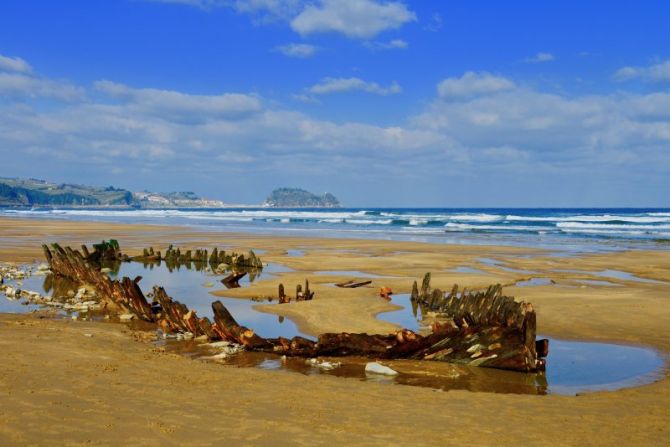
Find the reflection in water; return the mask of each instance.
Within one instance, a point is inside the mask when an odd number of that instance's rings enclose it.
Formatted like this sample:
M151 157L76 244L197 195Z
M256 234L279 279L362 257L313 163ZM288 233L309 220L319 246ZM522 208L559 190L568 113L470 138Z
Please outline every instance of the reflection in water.
M316 375L323 374L338 377L385 383L426 387L444 391L455 390L466 390L478 392L510 393L521 394L547 394L548 387L545 374L523 374L514 372L465 366L441 362L425 362L406 360L383 362L400 373L396 376L383 376L375 374L366 374L364 365L371 360L360 357L330 358L320 358L320 360L341 364L333 369L323 369L315 366L303 358L282 358L273 354L253 352L242 352L216 361L223 364L238 367L255 367L270 370L298 373L305 375ZM209 357L219 352L215 349L192 341L180 342L169 340L160 342L168 351L184 354L196 359Z

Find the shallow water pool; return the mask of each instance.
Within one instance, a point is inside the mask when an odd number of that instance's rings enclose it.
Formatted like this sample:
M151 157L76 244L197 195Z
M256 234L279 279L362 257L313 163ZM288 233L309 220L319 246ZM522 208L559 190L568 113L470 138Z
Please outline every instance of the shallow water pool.
M477 391L534 394L573 394L586 391L612 390L649 383L661 377L665 363L664 357L654 350L642 347L551 339L546 373L529 374L457 365L441 362L425 362L400 360L387 363L401 374L394 377L367 375L364 370L367 359L357 358L327 359L333 362L343 362L337 369L323 369L300 358L283 359L271 354L244 352L223 361L238 366L249 366L308 374L325 374L386 383L422 386L444 391L459 389ZM202 270L182 268L171 272L163 265L145 265L138 263L123 263L113 276L143 277L139 284L146 295L154 285L161 285L171 297L185 304L202 316L212 317L211 303L220 299L240 324L253 329L263 337L281 337L305 336L290 319L255 310L256 302L252 300L214 296L209 292L224 289L219 282L223 276ZM391 302L400 308L379 314L378 318L418 332L425 328L422 323L425 312L410 300L409 294L391 295ZM24 289L45 293L56 290L61 293L72 285L61 285L45 277L34 276L23 280ZM212 355L212 349L192 342L163 340L169 348L196 358ZM8 302L3 296L0 311L25 312L37 307L24 305L19 301ZM254 281L264 279L271 274L265 271L255 277ZM208 281L216 286L209 288L204 286ZM278 265L274 272L283 270Z

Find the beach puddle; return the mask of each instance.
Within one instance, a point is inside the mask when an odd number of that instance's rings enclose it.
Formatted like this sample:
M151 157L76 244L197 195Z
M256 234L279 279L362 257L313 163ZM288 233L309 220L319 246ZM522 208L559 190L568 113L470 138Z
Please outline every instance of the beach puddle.
M296 249L290 249L288 250L287 251L287 256L292 257L302 257L305 255L305 251L304 250Z
M477 274L486 274L486 272L482 271L482 270L470 267L463 266L459 266L457 267L446 271L456 273Z
M658 284L667 284L667 282L640 277L628 272L618 270L608 269L596 272L592 271L584 271L572 269L557 269L556 272L572 273L584 275L589 275L601 277L641 283Z
M477 258L476 260L480 263L489 267L490 267L505 271L515 273L531 274L536 272L521 269L517 269L505 266L505 262L490 258Z
M457 390L529 394L572 394L591 391L612 390L649 383L660 378L664 369L664 358L652 349L601 343L592 343L551 339L546 372L531 374L464 366L441 362L426 362L403 360L383 362L400 373L396 376L383 376L365 373L365 364L370 360L362 358L325 358L312 361L301 358L283 358L272 354L245 352L222 356L221 351L207 344L199 344L192 340L176 340L171 337L166 339L161 338L157 343L171 351L182 353L196 359L206 359L240 367L252 367L311 375L322 374L393 384L420 386L442 391ZM284 337L305 336L290 319L258 311L254 300L213 296L210 291L223 289L219 281L223 277L208 271L184 268L169 270L165 265L133 263L123 263L109 275L113 277L127 276L131 277L142 276L140 287L146 294L155 285L162 285L168 294L202 316L212 317L211 302L220 299L240 324L252 328L263 337ZM391 295L391 302L400 308L379 314L377 318L417 332L428 329L423 324L430 321L433 315L411 301L409 294ZM77 289L75 285L53 280L52 276L32 276L22 280L24 289L57 296ZM27 312L38 307L2 298L1 312ZM253 280L264 279L283 270L282 265L256 275ZM204 287L210 281L215 287ZM96 317L89 314L86 318Z
M543 286L556 284L552 279L539 277L537 278L529 278L531 279L516 282L514 286L518 287Z

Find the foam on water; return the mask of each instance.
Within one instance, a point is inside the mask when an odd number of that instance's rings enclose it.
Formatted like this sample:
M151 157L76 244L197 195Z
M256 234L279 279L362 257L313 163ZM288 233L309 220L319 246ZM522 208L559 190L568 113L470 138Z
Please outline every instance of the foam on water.
M127 210L111 209L79 209L0 209L0 215L68 219L87 219L136 223L182 224L221 229L272 234L280 232L336 237L382 238L443 243L508 244L564 250L569 244L578 251L597 251L635 247L664 248L662 241L670 237L670 211L666 209L391 209L286 209L255 208Z

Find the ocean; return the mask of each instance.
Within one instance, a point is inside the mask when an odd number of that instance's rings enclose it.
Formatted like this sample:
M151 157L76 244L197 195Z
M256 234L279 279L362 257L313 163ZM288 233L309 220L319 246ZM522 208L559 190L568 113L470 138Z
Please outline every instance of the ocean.
M257 233L261 234L388 239L438 243L516 245L580 252L616 250L630 248L670 248L670 208L644 209L595 208L589 209L445 208L410 209L406 208L277 209L273 208L262 208L115 210L77 208L73 209L0 209L0 216L13 216L60 219L86 220L195 226L204 229Z

